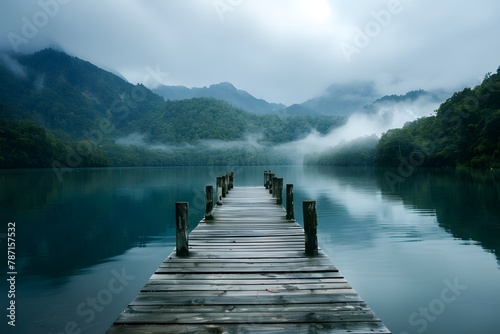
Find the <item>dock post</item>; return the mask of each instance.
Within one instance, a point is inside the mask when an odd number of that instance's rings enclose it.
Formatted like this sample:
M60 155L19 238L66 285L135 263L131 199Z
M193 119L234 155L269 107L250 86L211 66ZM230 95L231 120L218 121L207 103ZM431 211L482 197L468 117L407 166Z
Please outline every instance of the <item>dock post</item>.
M273 176L273 186L272 193L274 198L278 197L277 196L276 193L277 195L278 178L276 175L274 178Z
M216 180L217 197L217 201L216 204L218 205L222 205L222 177L217 177Z
M268 170L264 171L264 186L267 190L267 185L268 171L266 171Z
M213 218L212 212L213 210L213 186L211 185L206 185L206 205L205 216L205 220L212 220Z
M281 205L283 204L283 178L279 178L277 179L276 192L276 204Z
M294 212L293 193L293 184L287 184L286 187L286 219L290 220L294 220Z
M268 189L269 189L270 185L270 183L271 171L269 170L265 176L266 177L265 180L265 188Z
M274 175L275 174L272 173L268 174L268 185L269 193L272 194L272 184Z
M277 179L279 179L275 176L273 176L272 180L271 193L274 198L276 198Z
M229 181L230 189L233 189L234 187L234 172L230 172L229 177Z
M316 201L303 201L303 214L304 222L305 244L305 252L307 256L314 256L318 254L317 228Z
M176 256L189 256L188 233L189 224L188 211L189 204L186 202L176 202Z
M222 183L222 196L223 198L226 197L227 192L227 188L226 175L225 175L221 177Z

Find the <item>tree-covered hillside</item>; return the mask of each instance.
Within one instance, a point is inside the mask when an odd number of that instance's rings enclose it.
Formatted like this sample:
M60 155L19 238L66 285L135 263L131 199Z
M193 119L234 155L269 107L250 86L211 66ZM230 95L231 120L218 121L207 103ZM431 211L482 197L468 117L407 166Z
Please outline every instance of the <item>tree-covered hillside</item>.
M468 166L479 168L500 168L500 71L493 75L487 74L481 85L472 89L468 88L456 93L439 107L434 116L425 117L406 124L402 129L392 129L383 134L376 148L375 164L379 166L398 166L402 164L409 164L414 166L443 167Z
M68 55L48 48L30 55L24 55L4 54L0 56L0 102L24 111L20 114L3 114L2 117L12 120L31 119L36 123L60 134L65 134L74 139L83 139L87 130L97 127L101 118L109 119L119 131L129 120L137 118L164 101L141 85L132 85L116 75L103 70L90 63Z
M101 166L108 166L109 164L107 153L100 147L89 141L68 142L57 138L43 127L35 124L31 121L7 122L0 120L0 168L26 168L49 167L58 162L62 161L70 165L74 164L80 167Z
M67 167L100 166L104 165L119 166L203 164L218 164L237 163L242 164L289 163L287 158L266 148L273 144L288 142L304 137L313 130L324 133L342 124L344 119L339 117L315 116L258 115L236 108L225 102L209 98L196 98L178 101L165 101L142 85L132 85L121 78L80 59L52 49L45 49L32 55L0 54L0 149L1 168L36 167L53 167L54 163L62 168ZM31 134L26 132L29 128L46 135L39 145L24 145ZM131 136L139 137L141 141L121 140ZM246 141L249 136L258 141L250 146ZM215 145L209 145L214 140L219 142ZM26 156L39 158L21 159Z

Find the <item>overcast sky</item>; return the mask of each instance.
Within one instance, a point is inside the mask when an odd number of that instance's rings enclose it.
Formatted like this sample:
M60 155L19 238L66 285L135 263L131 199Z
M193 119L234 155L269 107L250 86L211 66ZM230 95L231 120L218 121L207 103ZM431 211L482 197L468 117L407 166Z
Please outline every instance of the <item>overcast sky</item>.
M375 82L381 94L403 94L410 90L442 88L452 90L478 84L487 72L495 72L500 63L500 0L467 1L463 0L349 0L92 0L6 0L0 2L0 48L30 53L46 46L56 46L68 53L120 74L132 83L142 82L149 86L160 83L196 87L227 81L259 98L286 104L299 103L318 95L331 84L370 80Z

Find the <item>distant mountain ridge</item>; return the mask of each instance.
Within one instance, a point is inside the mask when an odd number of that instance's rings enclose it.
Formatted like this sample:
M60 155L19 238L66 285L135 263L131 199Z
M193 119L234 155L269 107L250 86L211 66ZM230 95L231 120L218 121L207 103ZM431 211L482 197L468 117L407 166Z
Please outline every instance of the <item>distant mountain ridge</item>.
M334 84L328 87L320 96L313 98L301 103L297 103L287 107L287 106L277 103L270 103L262 99L258 99L247 92L243 90L238 89L228 82L224 82L200 88L190 88L183 86L161 86L152 90L166 100L180 100L198 97L210 97L225 101L236 107L252 113L263 114L276 114L294 116L323 115L334 116L348 116L377 100L381 96L377 93L374 82L368 81L364 81L347 84Z
M320 96L311 99L300 104L301 107L319 114L334 116L348 116L354 113L354 112L362 110L363 107L372 103L376 100L381 97L376 88L374 82L370 81L360 81L347 84L334 84L328 87Z
M200 88L190 88L183 86L161 86L152 90L165 99L174 101L202 97L209 97L224 101L240 109L257 114L274 114L286 116L317 116L321 115L345 117L357 112L370 112L383 105L414 101L419 98L425 98L432 102L442 102L449 96L443 91L430 92L423 90L411 91L403 95L392 95L380 96L376 89L374 81L362 81L348 84L334 84L328 87L320 96L308 100L302 103L297 103L287 107L282 104L269 102L255 97L243 90L238 89L228 81Z
M209 87L196 87L190 88L183 86L160 86L152 90L166 100L179 100L204 97L213 98L227 102L235 107L242 109L246 111L258 114L273 114L285 108L285 105L276 103L270 103L262 99L258 99L247 92L243 90L238 89L228 82L222 82L222 83L210 85Z
M363 110L369 112L374 112L380 108L380 107L402 103L414 102L421 99L424 99L429 102L438 103L442 103L449 97L449 93L441 90L431 91L431 92L421 89L417 90L411 91L403 95L387 95L380 98L376 100L370 104L363 107Z

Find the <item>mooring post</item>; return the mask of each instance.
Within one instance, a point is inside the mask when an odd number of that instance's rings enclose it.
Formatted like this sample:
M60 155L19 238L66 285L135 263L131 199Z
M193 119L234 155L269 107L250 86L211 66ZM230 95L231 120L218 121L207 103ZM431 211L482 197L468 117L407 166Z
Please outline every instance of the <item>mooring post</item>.
M267 190L268 186L267 183L268 175L268 171L266 171L268 170L264 171L264 186Z
M286 219L290 220L294 220L294 212L293 193L293 184L287 184L286 187Z
M227 188L226 177L225 175L221 177L222 183L222 197L226 197L227 192Z
M268 185L269 193L272 194L272 182L274 175L275 174L272 173L268 174Z
M205 216L205 220L212 220L213 218L212 212L213 210L213 186L211 185L206 185L206 205Z
M318 254L317 228L316 201L303 201L303 216L304 222L305 244L305 253L309 256L313 256Z
M276 192L276 204L281 205L283 204L283 178L279 178L277 179Z
M189 256L188 233L189 223L188 212L188 208L189 204L186 202L176 202L176 256Z
M217 201L216 204L218 205L222 205L222 177L217 177L216 180L217 197Z
M275 176L273 176L272 183L272 194L274 198L276 198L277 186L278 182L278 178Z
M234 187L234 172L230 172L229 177L230 190L231 189L235 188Z

